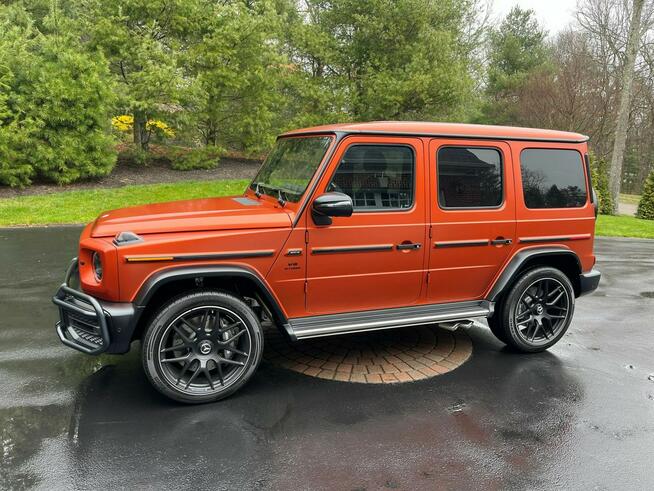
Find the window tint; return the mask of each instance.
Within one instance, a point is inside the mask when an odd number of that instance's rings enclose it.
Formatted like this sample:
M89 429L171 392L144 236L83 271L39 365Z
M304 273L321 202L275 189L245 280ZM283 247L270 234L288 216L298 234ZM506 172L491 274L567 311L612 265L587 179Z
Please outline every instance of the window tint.
M414 154L411 148L404 146L378 145L355 145L348 148L327 190L345 193L352 198L355 210L389 210L408 209L413 205L414 171Z
M543 149L526 149L521 154L521 168L524 200L527 208L555 208L580 207L584 205L587 197L586 184L581 156L578 152L571 150Z
M501 153L497 150L488 148L458 147L446 147L439 149L437 159L438 181L438 202L442 208L472 208L495 207L501 205L503 197Z

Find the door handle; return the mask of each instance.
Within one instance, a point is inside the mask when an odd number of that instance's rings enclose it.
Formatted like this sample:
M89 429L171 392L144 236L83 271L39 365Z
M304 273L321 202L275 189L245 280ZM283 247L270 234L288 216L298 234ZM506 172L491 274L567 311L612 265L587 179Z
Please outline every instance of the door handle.
M416 250L421 248L422 244L420 243L401 243L403 244L399 244L396 246L397 250Z
M506 239L502 237L499 237L491 241L491 244L494 245L508 245L512 244L512 239Z

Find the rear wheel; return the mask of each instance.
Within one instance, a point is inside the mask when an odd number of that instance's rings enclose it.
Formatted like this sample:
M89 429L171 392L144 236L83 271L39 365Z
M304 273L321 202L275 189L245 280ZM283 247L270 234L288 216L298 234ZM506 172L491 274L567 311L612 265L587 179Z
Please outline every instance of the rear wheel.
M238 298L223 292L209 291L186 294L165 305L150 324L143 341L143 365L148 378L155 388L170 398L187 403L201 403L215 401L229 396L245 384L252 377L260 362L263 349L263 334L257 317L247 304Z
M498 338L510 346L522 352L539 352L547 349L560 340L569 327L574 311L574 290L568 277L559 270L549 267L540 267L528 271L513 285L494 317L489 320L489 325Z

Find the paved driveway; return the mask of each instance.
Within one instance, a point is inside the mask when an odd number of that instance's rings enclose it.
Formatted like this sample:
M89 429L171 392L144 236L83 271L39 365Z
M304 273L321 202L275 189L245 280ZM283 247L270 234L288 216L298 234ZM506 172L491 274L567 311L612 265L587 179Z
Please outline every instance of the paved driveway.
M473 345L473 356L454 372L427 380L399 385L366 385L326 381L263 364L253 381L235 396L221 403L191 407L171 403L152 390L143 376L137 351L122 357L91 358L60 346L52 327L57 313L49 301L76 246L77 227L0 231L0 480L2 488L114 488L121 487L243 489L316 489L553 488L653 488L654 419L654 241L598 239L599 268L605 273L599 291L578 301L575 318L568 334L548 353L527 356L510 353L483 328L474 328L469 332Z

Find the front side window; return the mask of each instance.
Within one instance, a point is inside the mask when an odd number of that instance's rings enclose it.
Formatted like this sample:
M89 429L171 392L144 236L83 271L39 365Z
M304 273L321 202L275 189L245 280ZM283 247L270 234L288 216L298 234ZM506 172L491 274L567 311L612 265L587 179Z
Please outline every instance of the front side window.
M255 178L249 186L252 190L291 202L298 202L304 193L311 179L323 158L333 138L326 136L319 137L306 137L284 138L277 141Z
M521 152L521 170L524 201L527 208L537 209L546 208L559 208L582 207L587 201L586 183L581 154L573 150L549 149L526 149Z
M464 147L444 147L438 150L437 160L438 180L438 201L441 208L487 208L500 206L503 200L502 165L501 153L496 149L490 148Z
M414 152L410 147L395 145L353 145L347 149L327 189L349 195L352 199L355 211L363 211L380 210L384 211L409 209L413 206L414 186L414 171L415 163Z

